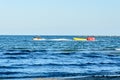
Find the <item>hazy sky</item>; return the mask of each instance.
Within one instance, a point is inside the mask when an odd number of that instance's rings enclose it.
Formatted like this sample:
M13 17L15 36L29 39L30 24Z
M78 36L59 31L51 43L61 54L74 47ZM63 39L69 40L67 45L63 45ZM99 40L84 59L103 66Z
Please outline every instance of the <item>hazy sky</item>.
M50 35L95 35L120 35L120 0L0 0L0 34L20 34L27 34L36 34L45 35L43 34Z

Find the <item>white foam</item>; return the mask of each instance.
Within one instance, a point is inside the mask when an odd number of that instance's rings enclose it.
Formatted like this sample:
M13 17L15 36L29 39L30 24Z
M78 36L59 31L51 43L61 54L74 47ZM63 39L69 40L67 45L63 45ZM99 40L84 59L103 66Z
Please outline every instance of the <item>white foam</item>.
M50 39L48 40L57 41L71 41L71 39L59 38L55 39Z
M115 50L120 51L120 48L116 48Z

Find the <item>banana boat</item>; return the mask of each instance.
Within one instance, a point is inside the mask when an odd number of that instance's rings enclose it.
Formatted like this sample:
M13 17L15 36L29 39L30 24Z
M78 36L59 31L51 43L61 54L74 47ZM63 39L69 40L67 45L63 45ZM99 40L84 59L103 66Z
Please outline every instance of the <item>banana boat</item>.
M88 39L84 38L80 38L77 37L73 38L73 40L78 41L86 41Z

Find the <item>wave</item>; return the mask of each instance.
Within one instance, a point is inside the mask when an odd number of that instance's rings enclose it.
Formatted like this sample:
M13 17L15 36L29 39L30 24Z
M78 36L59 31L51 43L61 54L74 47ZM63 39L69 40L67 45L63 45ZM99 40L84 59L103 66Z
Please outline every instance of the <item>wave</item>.
M73 41L71 39L61 38L57 38L55 39L50 39L48 40L55 41Z
M51 39L43 39L45 38L38 40L33 40L36 41L72 41L72 39L61 38Z
M120 51L120 48L116 48L115 50Z

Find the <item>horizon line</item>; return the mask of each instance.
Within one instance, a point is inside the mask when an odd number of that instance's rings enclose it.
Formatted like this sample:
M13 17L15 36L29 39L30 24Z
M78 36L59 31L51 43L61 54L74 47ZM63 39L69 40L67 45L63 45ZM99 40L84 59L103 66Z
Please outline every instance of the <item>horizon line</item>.
M120 36L120 35L84 35L72 34L0 34L0 36Z

